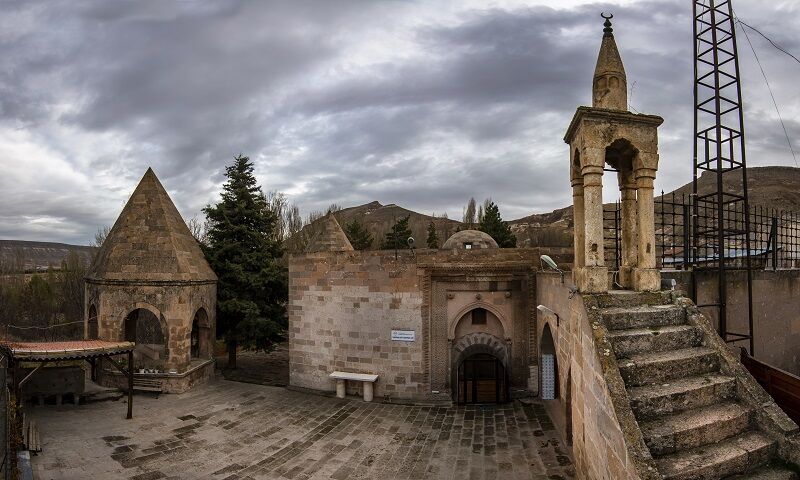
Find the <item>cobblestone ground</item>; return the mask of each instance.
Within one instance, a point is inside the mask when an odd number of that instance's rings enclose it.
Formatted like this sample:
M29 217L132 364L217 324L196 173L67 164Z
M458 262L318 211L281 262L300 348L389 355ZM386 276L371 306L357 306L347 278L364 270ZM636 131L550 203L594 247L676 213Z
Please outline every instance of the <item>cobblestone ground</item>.
M567 448L561 446L546 412L537 404L516 403L486 407L430 407L367 403L354 399L338 399L272 387L217 379L182 395L163 395L159 398L137 395L134 399L134 420L125 420L126 405L124 401L98 403L82 406L50 406L30 408L31 415L38 422L44 451L32 458L36 479L247 479L251 478L332 479L546 479L571 479L572 467Z

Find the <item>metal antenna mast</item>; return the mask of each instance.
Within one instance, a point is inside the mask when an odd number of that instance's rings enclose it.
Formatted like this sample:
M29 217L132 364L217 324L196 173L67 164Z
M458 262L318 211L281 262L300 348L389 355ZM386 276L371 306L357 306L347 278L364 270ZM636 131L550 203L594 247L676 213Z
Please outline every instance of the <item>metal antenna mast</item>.
M749 340L750 354L754 355L750 224L745 149L745 140L737 46L731 0L695 0L693 4L694 24L694 89L695 111L694 123L695 139L694 145L692 249L695 273L700 270L713 270L717 273L718 289L717 301L700 305L702 307L717 307L719 315L719 329L721 337L728 342ZM748 332L729 332L726 277L727 271L742 268L746 271L748 315ZM698 173L709 172L715 179L710 192L699 194L698 189ZM695 301L697 299L697 274L693 280Z

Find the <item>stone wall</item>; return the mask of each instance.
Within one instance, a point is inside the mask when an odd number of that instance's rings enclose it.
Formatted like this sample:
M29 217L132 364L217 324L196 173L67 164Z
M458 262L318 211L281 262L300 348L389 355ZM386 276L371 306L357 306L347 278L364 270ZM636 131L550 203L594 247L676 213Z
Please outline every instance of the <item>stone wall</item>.
M487 338L498 339L494 334L501 333L499 349L509 357L509 378L513 395L529 391L530 365L537 361L535 333L531 327L535 317L535 272L539 264L540 249L401 250L396 259L394 251L319 252L290 256L289 322L290 386L332 392L335 383L327 376L334 370L379 374L375 389L375 397L416 401L449 401L460 340L472 338L480 342L483 334L471 327L459 326L458 320L475 307L487 309ZM414 342L391 341L391 330L407 330L415 333ZM549 250L556 259L568 258L569 252ZM355 393L359 386L352 385L349 393Z
M423 364L421 272L408 252L402 252L396 261L393 252L322 252L290 256L289 323L290 384L295 387L333 392L335 384L327 375L336 370L364 373L376 373L380 376L375 386L375 397L414 398L422 396L429 390ZM415 341L391 341L392 329L414 331ZM361 386L348 381L350 394Z
M190 335L195 314L200 308L205 309L213 332L215 332L216 296L216 285L212 283L184 285L178 284L155 285L99 284L87 282L85 289L86 335L88 335L88 313L93 305L97 312L99 340L120 341L124 340L124 320L129 313L139 308L147 310L154 314L160 321L166 342L166 354L165 371L173 369L182 372L190 367Z
M159 382L162 388L162 393L183 393L191 389L196 385L204 383L215 376L215 359L201 361L195 361L187 371L176 374L136 374L136 377ZM123 391L127 392L128 384L128 377L124 375L112 366L106 363L105 368L100 371L100 382L105 385L118 388Z
M771 271L765 270L753 271L753 296L755 355L759 360L796 375L800 375L800 352L796 347L800 342L800 269ZM746 333L748 328L747 311L746 271L730 271L727 275L728 305L728 331ZM698 292L697 304L716 303L718 285L716 272L697 272L698 284ZM686 272L668 272L664 276L677 279L679 289L691 295L691 275ZM702 311L709 319L718 328L718 312L716 308L704 307ZM748 341L741 341L731 345L748 347Z
M578 478L607 479L639 478L636 465L627 445L623 424L633 418L620 419L612 397L625 388L618 372L612 379L616 365L607 365L608 357L603 358L603 353L610 345L605 346L597 331L602 327L592 322L582 295L576 294L570 298L569 282L562 284L557 274L540 273L537 277L537 302L553 312L540 314L537 323L537 330L542 331L545 323L549 324L554 337L558 366L559 396L556 400L544 402L548 412L567 443L572 442L573 452Z

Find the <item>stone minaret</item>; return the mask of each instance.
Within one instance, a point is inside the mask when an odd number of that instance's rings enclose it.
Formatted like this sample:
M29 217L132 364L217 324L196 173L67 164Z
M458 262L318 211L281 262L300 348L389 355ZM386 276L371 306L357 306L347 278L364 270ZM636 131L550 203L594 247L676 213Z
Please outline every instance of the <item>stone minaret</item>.
M610 19L614 15L610 15L605 19L602 41L593 78L593 92L592 107L597 108L628 111L627 99L627 82L624 68L613 34Z
M617 172L621 203L621 256L618 274L613 277L622 288L640 291L651 291L660 289L660 274L656 266L653 183L658 166L657 128L663 121L662 117L632 113L627 110L627 85L625 72L613 34L609 16L602 15L605 20L602 41L593 80L592 107L579 106L563 140L570 145L571 175L574 210L574 241L575 257L573 273L579 291L591 293L604 292L609 288L608 268L604 258L604 238L602 184L606 164Z

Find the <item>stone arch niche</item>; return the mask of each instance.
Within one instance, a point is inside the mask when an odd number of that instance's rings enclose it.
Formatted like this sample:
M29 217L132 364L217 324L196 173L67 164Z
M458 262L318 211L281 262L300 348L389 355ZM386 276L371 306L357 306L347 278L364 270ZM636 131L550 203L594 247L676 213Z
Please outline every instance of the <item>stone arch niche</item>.
M213 342L214 340L210 321L205 308L201 307L195 314L192 324L190 354L192 360L197 359L210 359L213 355Z
M459 320L451 326L450 338L457 339L475 333L486 333L502 339L506 338L503 315L498 312L488 309L486 305L480 304L476 306L470 306L467 311L458 316Z
M98 319L97 310L93 303L91 304L88 310L86 332L86 338L89 340L96 340L99 338L98 323Z
M165 323L159 312L155 313L147 308L136 308L127 314L123 322L123 340L136 343L134 351L134 366L136 370L142 369L163 371L168 357L167 338L168 334L165 330Z
M504 342L498 338L486 333L471 333L460 340L454 347L454 367L452 371L453 400L459 403L500 403L508 400L509 355Z
M543 329L539 347L541 357L540 364L541 372L540 376L542 383L540 390L543 400L554 400L559 398L559 370L556 346L551 329L550 324L546 323ZM550 391L546 386L547 382L552 382L552 388ZM552 359L552 363L548 364L546 360L547 356ZM552 368L552 371L548 371L547 368Z
M482 302L478 302L467 307L456 315L457 321L451 324L450 335L452 344L451 359L451 382L453 398L457 403L491 403L507 401L508 395L508 379L510 372L510 342L506 338L506 329L503 315L491 306Z

